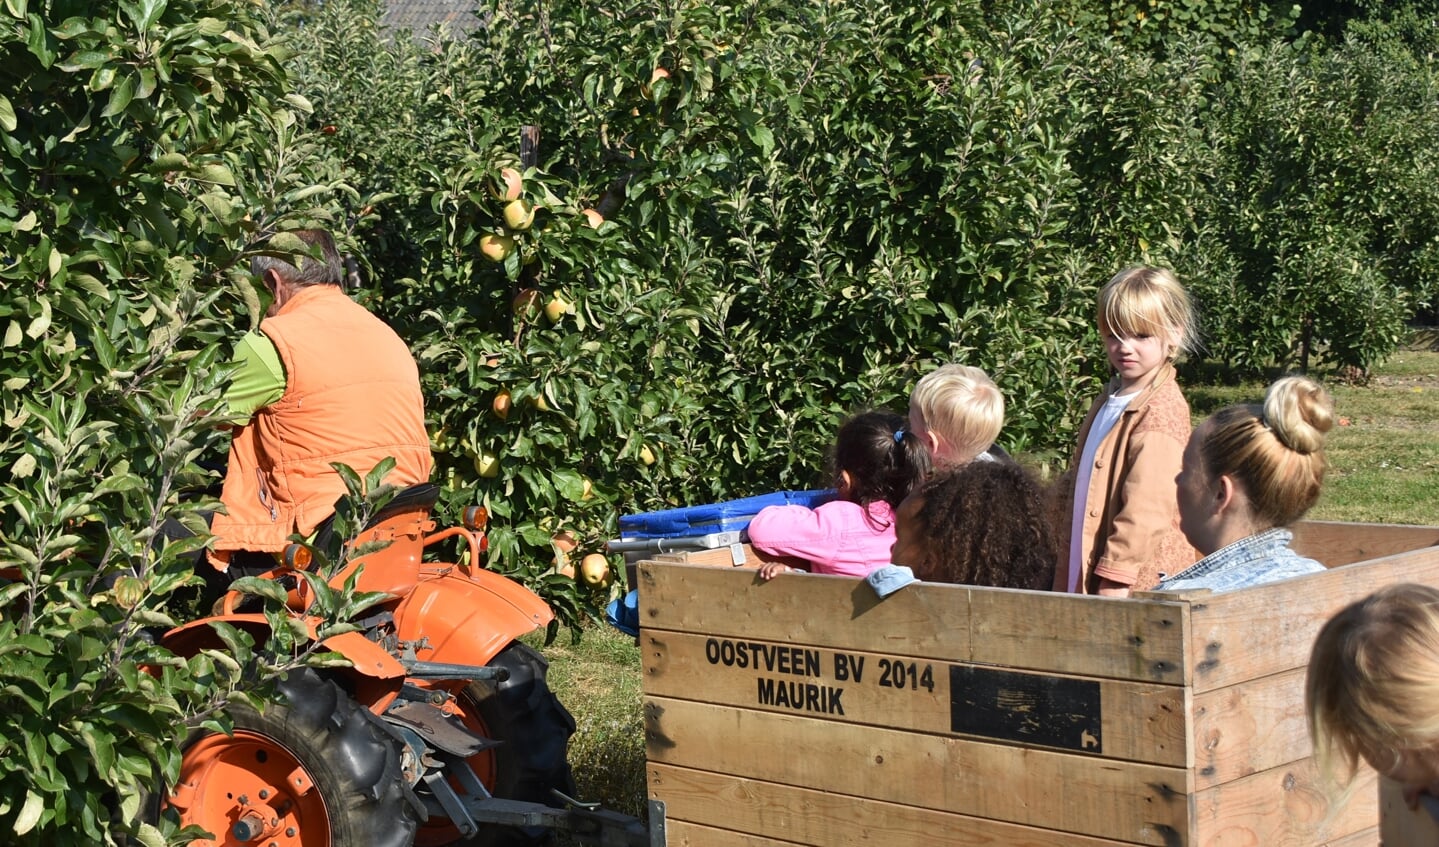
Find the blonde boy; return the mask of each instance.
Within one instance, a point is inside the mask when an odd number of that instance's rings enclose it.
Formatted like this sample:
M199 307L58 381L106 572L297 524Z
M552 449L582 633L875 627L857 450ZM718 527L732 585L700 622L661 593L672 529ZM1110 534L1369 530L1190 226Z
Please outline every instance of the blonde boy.
M979 368L949 363L919 379L911 397L909 412L909 429L927 446L936 467L963 465L989 452L1002 427L1004 416L1004 397L987 374Z

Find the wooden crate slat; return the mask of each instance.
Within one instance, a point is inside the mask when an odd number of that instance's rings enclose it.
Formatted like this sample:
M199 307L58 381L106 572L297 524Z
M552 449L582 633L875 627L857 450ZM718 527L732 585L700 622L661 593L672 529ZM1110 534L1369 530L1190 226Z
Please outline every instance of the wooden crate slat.
M1162 600L1115 599L1041 592L967 589L970 599L968 621L971 628L972 661L1070 674L1172 684L1185 684L1186 605ZM925 586L931 589L959 587Z
M1335 797L1326 781L1319 779L1313 759L1306 759L1196 792L1193 797L1196 847L1218 847L1235 844L1250 844L1268 847L1311 847L1373 828L1378 818L1378 798L1374 772L1368 771L1357 778L1354 792L1336 813L1330 813Z
M1377 787L1380 809L1380 831L1384 847L1432 847L1439 844L1439 823L1422 807L1411 811L1404 802L1400 785L1392 780L1379 778Z
M1430 547L1342 568L1236 591L1195 596L1190 608L1191 643L1190 652L1194 692L1199 693L1305 666L1315 636L1325 621L1342 607L1366 596L1381 586L1401 582L1417 582L1439 585L1439 547Z
M646 692L653 696L700 700L713 704L791 714L821 715L836 721L947 735L963 734L989 741L1013 741L1105 757L1183 767L1186 763L1184 689L1178 686L1066 677L955 663L927 657L907 657L661 631L643 630L640 638ZM961 690L950 688L957 679Z
M1380 847L1381 841L1378 827L1371 827L1359 832L1325 842L1323 847ZM1390 843L1387 847L1407 847L1404 845L1397 845ZM1425 844L1430 845L1438 842L1430 841Z
M1283 672L1193 696L1192 716L1195 783L1198 788L1206 788L1310 756L1311 752L1304 706L1304 667Z
M730 827L779 841L754 842L811 845L818 847L996 847L1120 847L1128 842L1088 837L936 811L903 804L871 800L654 763L649 768L650 786L661 788L667 803L667 827L672 833L676 818L688 824ZM742 841L694 842L694 847L716 847L720 844L750 844ZM667 847L684 847L670 837Z
M1410 526L1379 524L1312 521L1304 521L1295 525L1293 547L1302 554L1322 562L1330 568L1392 555L1439 544L1439 526Z
M639 577L639 615L642 628L825 646L840 650L860 650L893 652L1064 674L1175 684L1184 683L1185 604L1164 600L1125 601L1028 591L1009 591L936 584L914 584L881 601L863 580L825 575L784 575L763 583L752 570L642 562Z
M1091 757L846 724L673 699L646 696L645 719L649 762L736 775L763 781L1116 840L1170 847L1184 843L1188 825L1188 772L1181 768L1095 759Z
M691 564L724 568L744 567L754 569L769 561L788 561L778 557L770 556L755 549L751 544L740 544L740 554L736 557L729 547L697 550L665 554L653 558L660 560L679 561ZM740 558L739 564L735 563L734 558Z
M701 825L686 821L667 821L665 847L817 847L789 841L781 841L756 835Z

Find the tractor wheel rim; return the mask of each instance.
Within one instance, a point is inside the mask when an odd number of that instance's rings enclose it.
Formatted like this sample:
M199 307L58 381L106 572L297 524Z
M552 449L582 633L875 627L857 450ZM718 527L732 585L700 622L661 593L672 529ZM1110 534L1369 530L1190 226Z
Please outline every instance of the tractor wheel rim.
M282 847L329 847L331 840L329 816L322 793L296 755L274 739L259 733L236 729L233 736L210 734L186 749L181 773L169 803L179 809L182 825L197 825L211 833L214 840L196 840L193 846L261 844ZM243 841L235 827L243 818L253 836Z

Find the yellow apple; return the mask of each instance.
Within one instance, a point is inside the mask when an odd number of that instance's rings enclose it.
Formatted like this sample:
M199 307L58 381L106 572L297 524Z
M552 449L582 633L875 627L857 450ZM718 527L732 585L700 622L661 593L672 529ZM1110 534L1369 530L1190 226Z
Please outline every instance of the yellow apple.
M662 67L656 67L653 71L648 83L641 86L641 95L647 100L653 99L653 94L652 87L658 80L670 78L670 72L666 69Z
M574 306L563 298L560 294L556 293L545 307L545 314L550 323L554 324L560 322L566 314L571 314L574 310Z
M596 588L605 584L610 574L609 560L601 553L590 553L583 558L580 568L580 577L588 585Z
M552 543L557 550L563 553L567 554L574 551L578 546L578 540L573 533L567 530L553 534L552 539Z
M500 468L500 459L495 453L482 449L474 456L474 468L481 478L493 478L498 476Z
M503 210L503 216L507 227L513 230L528 230L532 224L534 217L534 207L523 199L516 199L507 203Z
M586 220L586 225L594 229L598 229L605 220L604 216L597 209L587 208L582 213Z
M513 201L521 197L523 189L523 177L519 171L510 167L500 169L498 179L493 187L493 193L498 200Z
M502 420L507 420L512 407L511 392L507 389L501 389L495 396L492 402L492 410L494 414Z
M516 246L515 240L511 236L495 233L487 233L479 238L479 246L481 253L486 259L498 263L504 262L508 257L514 253Z
M538 308L541 294L536 288L524 288L519 291L512 300L512 309L515 316L524 319L531 319Z
M650 446L646 444L641 447L639 452L639 456L644 465L649 466L653 465L656 460L656 456Z

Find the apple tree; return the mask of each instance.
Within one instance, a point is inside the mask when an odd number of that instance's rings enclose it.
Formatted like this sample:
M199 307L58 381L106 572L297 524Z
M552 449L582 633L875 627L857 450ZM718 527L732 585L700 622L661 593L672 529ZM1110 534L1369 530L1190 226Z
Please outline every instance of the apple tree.
M309 104L286 92L282 53L244 5L210 0L13 3L0 6L0 231L4 232L0 422L0 499L0 739L0 839L9 844L88 845L113 842L112 821L131 822L158 775L174 776L185 727L210 720L241 668L203 655L185 663L148 644L143 630L169 624L184 605L185 555L199 540L165 546L155 532L165 516L187 512L180 499L212 481L198 461L216 453L219 434L206 416L218 397L231 335L258 317L260 303L237 263L265 234L313 216L305 211L342 186L338 172L309 155L300 121ZM147 825L131 832L143 844L162 844L161 832Z

